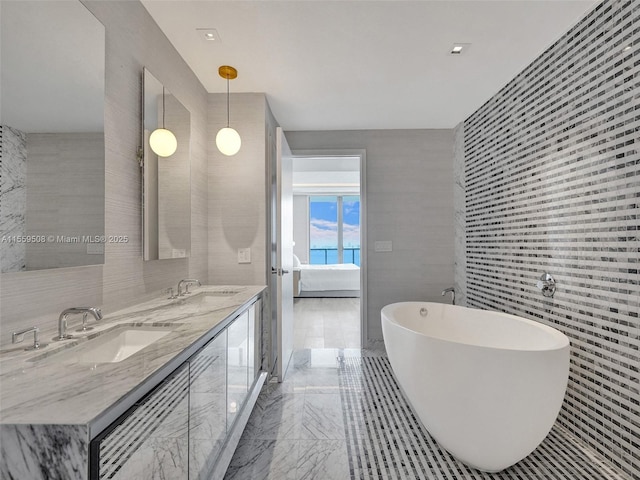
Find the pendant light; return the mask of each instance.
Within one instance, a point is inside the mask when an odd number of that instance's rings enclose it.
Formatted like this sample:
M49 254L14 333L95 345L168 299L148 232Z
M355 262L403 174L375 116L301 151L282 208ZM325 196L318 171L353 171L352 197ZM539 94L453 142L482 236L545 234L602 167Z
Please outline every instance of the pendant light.
M229 126L229 80L237 78L237 71L234 67L228 66L220 66L218 71L220 76L227 80L227 126L219 130L216 137L216 144L221 153L228 156L233 156L238 152L241 146L241 138L237 131Z
M169 130L165 128L165 89L163 85L162 102L162 128L155 129L151 134L149 138L149 144L153 152L162 157L168 157L174 154L177 148L177 140L174 134Z

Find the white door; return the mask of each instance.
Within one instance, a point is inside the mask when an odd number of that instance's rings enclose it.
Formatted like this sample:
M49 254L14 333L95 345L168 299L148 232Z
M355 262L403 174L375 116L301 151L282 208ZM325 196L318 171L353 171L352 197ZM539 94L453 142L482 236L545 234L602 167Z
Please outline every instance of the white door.
M282 129L278 127L276 133L276 145L277 149L275 167L275 228L273 228L275 245L272 244L272 252L276 253L273 264L272 275L276 277L272 284L275 288L275 294L273 300L277 317L277 375L280 382L284 380L293 353L294 337L293 310L293 230L292 155Z

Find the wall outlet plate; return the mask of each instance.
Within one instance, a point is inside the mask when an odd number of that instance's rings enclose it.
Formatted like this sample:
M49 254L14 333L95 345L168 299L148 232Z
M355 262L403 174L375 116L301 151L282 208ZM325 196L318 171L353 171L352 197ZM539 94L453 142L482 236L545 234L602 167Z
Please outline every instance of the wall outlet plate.
M104 254L104 244L102 243L87 243L86 246L86 253L89 255L100 255Z
M392 241L375 241L374 246L374 251L377 252L392 252L393 250Z
M238 259L238 263L240 264L244 264L251 263L251 249L249 248L239 248L237 253Z

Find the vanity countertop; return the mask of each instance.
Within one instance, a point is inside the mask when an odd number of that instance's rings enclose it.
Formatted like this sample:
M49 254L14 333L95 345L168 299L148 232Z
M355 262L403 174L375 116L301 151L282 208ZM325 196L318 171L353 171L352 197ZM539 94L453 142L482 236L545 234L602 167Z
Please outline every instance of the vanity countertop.
M159 298L108 314L99 322L89 321L92 330L84 333L76 333L77 318L69 329L75 338L62 341L53 341L56 331L41 331L40 341L49 345L37 351L24 351L30 340L28 336L20 346L0 351L0 424L25 424L88 425L156 373L164 368L205 336L213 329L259 295L266 288L262 286L204 286L195 288L188 296L175 299ZM63 361L56 357L61 350L65 350L65 358L69 348L97 337L101 334L123 326L152 326L170 330L169 334L120 362L90 364L67 359Z

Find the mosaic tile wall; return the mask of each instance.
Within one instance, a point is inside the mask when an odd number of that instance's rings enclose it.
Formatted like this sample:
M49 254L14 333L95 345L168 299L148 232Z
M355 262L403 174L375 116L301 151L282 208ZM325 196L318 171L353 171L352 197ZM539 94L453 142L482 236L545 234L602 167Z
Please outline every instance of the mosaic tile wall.
M463 230L466 242L456 250L466 257L465 283L458 278L456 284L464 286L467 306L510 312L554 326L569 336L572 346L570 380L559 422L563 427L606 457L608 461L634 478L640 478L640 393L639 388L640 346L640 253L640 2L636 0L605 0L504 88L464 122L456 163L464 170L464 207L458 203L457 212L464 212ZM535 282L545 270L552 274L559 284L554 298L543 297Z

